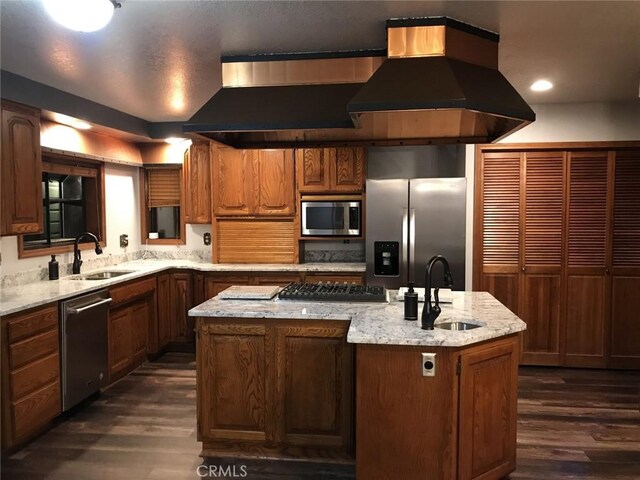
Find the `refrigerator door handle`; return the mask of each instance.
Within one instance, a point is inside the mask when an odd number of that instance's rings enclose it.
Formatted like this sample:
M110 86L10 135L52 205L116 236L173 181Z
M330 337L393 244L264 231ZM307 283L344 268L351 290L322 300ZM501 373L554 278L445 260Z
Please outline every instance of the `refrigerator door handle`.
M409 231L409 281L416 283L415 272L415 245L416 219L415 208L410 208Z
M407 280L408 272L408 242L409 226L408 209L403 208L402 224L402 261L401 266L402 272L401 277L401 281L406 284Z

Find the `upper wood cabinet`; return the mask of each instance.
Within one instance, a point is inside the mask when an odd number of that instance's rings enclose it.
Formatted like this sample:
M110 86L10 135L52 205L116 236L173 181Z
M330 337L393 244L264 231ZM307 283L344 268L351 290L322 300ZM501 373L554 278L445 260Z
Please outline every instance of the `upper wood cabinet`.
M239 150L227 148L219 148L213 158L212 180L213 192L213 211L216 216L293 216L295 211L294 190L294 167L292 150Z
M184 196L185 202L185 222L193 224L211 224L211 156L209 142L195 142L185 153L183 168L183 176L185 192Z
M300 193L359 193L363 192L366 173L365 149L357 147L341 147L337 148L296 149L296 156L297 186Z
M43 232L42 168L40 142L40 111L10 102L2 101L1 122L2 153L1 160L2 219L1 224L1 235L17 235Z

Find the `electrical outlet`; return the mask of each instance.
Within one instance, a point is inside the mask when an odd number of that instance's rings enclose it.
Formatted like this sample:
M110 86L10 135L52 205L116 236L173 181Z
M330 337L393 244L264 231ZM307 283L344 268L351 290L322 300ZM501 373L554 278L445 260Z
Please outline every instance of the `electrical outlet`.
M203 234L203 237L204 245L208 246L211 245L211 233L207 232Z
M128 235L126 234L122 234L119 238L120 243L120 247L124 248L128 246L129 242Z
M422 375L426 377L434 377L436 372L436 353L422 353L422 366L421 364L422 371Z

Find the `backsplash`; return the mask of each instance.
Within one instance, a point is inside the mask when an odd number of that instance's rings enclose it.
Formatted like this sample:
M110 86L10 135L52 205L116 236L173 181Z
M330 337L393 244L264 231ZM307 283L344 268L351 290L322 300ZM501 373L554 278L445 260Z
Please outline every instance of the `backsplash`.
M303 259L304 263L321 263L325 262L329 263L344 262L352 263L353 262L360 263L365 262L365 250L305 250Z

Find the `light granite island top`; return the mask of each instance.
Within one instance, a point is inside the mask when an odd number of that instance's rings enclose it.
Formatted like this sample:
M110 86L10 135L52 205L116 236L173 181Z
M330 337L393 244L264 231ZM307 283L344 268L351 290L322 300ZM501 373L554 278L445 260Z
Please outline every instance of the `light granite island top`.
M486 292L453 292L453 303L440 303L442 313L434 324L456 321L462 321L479 325L481 327L465 331L453 331L436 328L430 331L422 330L420 321L404 321L404 303L392 299L387 303L311 302L284 300L228 300L215 297L191 309L188 315L197 317L271 319L334 320L350 322L347 339L348 343L361 344L422 346L458 347L477 343L517 333L526 329L526 324L490 294ZM394 291L389 291L389 298L394 298ZM420 302L419 309L420 315L424 304Z

